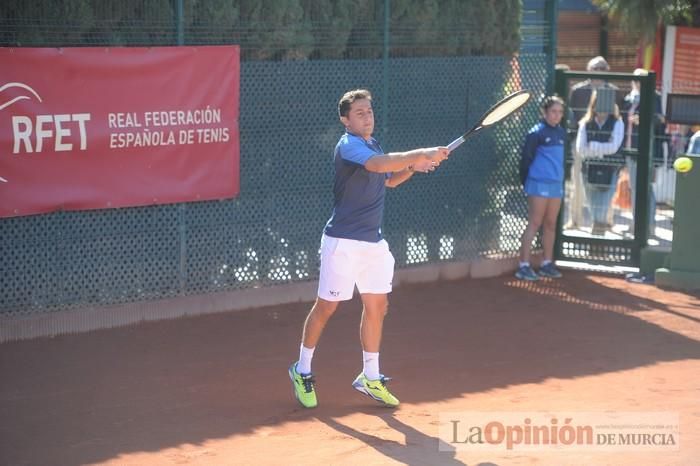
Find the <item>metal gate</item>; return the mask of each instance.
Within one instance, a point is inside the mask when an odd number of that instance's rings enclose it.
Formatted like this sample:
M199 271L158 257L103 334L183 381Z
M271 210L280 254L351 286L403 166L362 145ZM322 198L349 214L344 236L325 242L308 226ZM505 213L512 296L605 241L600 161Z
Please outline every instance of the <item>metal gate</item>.
M629 73L575 72L557 69L555 79L555 90L568 104L562 125L567 128L565 194L559 217L555 254L558 260L588 263L598 265L639 266L641 249L646 245L649 235L650 203L652 198L650 178L654 143L653 134L656 95L654 72L641 76ZM580 153L576 149L576 144L579 122L588 109L587 104L595 89L597 95L611 95L619 110L623 128L623 138L618 149L604 156L592 155L585 145ZM591 167L602 167L608 175L596 178ZM637 82L639 87L637 104L631 98ZM630 117L637 112L638 118Z

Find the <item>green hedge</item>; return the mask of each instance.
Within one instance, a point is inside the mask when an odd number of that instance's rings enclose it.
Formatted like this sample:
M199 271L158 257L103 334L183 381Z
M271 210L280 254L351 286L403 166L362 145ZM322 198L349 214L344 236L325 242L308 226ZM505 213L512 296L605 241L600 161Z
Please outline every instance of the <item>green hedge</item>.
M369 58L382 56L385 0L183 0L183 19L185 44L241 44L246 59L263 60L280 59ZM176 43L176 0L3 0L0 5L0 44L7 46L144 45L168 45ZM391 0L390 42L392 56L431 56L510 55L518 50L520 41L521 0Z

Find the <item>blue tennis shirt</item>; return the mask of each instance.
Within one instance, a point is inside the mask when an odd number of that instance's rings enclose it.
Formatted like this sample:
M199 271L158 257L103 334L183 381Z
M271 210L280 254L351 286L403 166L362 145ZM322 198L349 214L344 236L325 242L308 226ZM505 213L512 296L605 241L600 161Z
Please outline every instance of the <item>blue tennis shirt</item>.
M554 127L549 125L545 121L541 121L531 129L526 138L523 150L523 157L529 157L532 161L529 170L528 177L533 180L541 182L561 182L564 178L564 141L566 137L566 133L564 129L558 125Z
M334 151L335 176L334 181L334 207L332 215L325 226L324 233L329 236L371 242L379 242L382 238L381 231L385 194L385 181L389 175L367 171L365 164L372 156L384 154L378 142L373 137L368 141L347 131L339 140Z

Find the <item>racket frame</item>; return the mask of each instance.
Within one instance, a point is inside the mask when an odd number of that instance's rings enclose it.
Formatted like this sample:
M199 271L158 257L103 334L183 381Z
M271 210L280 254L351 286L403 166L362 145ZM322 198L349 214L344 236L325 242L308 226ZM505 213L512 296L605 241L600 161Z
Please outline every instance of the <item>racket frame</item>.
M467 138L475 134L484 128L490 126L499 122L506 118L510 115L524 106L530 99L532 95L528 90L520 90L505 97L491 107L485 112L482 115L479 121L469 130L461 136L447 145L447 148L452 151L460 146L465 142ZM505 102L514 98L517 96L523 94L527 94L528 98L516 108L499 120L489 125L484 126L483 123L486 117Z

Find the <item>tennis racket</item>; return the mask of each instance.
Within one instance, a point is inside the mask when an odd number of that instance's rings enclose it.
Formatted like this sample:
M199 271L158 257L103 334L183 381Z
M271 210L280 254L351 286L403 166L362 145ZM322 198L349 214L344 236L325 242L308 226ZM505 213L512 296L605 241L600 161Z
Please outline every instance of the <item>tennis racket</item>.
M525 89L511 94L497 103L484 113L478 123L474 125L471 129L458 138L453 141L447 146L451 152L465 142L467 138L486 127L490 126L501 121L525 105L531 99L531 93Z

